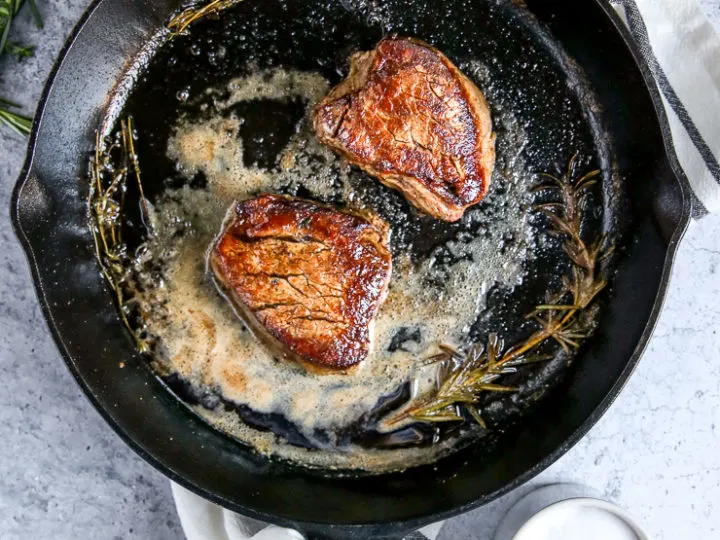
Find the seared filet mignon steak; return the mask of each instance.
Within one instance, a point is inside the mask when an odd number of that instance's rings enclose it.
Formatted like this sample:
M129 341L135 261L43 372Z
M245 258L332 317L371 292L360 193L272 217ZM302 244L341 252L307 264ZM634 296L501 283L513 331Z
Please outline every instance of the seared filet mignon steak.
M414 39L391 37L381 40L373 51L357 53L351 57L351 71L346 80L332 90L314 111L314 128L320 140L389 187L400 190L415 206L434 217L448 221L456 221L461 218L466 208L479 202L486 194L495 160L494 139L490 114L485 98L475 85L456 68L449 59L430 45Z
M386 223L374 215L357 215L341 212L303 200L268 194L238 204L210 254L210 265L219 284L250 328L260 337L279 347L287 356L326 368L344 368L360 363L369 354L371 337L370 325L386 295L392 269L392 258L387 246L388 228Z

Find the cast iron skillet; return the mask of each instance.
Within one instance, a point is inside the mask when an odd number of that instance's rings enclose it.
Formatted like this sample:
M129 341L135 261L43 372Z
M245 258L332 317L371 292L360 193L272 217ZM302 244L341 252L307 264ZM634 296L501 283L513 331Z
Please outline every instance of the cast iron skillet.
M83 17L51 75L36 118L27 161L14 193L12 211L16 231L28 255L38 296L54 337L73 375L105 419L134 450L173 480L227 508L321 538L394 536L481 505L516 487L547 467L582 437L614 400L642 353L659 313L676 247L692 213L687 182L670 147L670 137L659 96L639 53L609 6L600 1L554 0L527 1L527 11L506 0L458 2L463 9L448 11L448 2L428 2L422 6L426 24L464 24L491 3L494 13L513 18L526 34L529 44L555 52L554 61L581 67L595 96L589 115L607 133L608 159L603 165L607 176L621 179L624 196L619 215L620 238L617 271L604 303L599 330L558 389L536 407L488 453L477 444L433 465L375 477L329 476L261 458L204 423L181 405L149 371L134 349L99 272L87 223L87 157L111 96L125 90L118 86L127 68L180 3L173 0L97 0ZM517 39L498 46L518 47Z

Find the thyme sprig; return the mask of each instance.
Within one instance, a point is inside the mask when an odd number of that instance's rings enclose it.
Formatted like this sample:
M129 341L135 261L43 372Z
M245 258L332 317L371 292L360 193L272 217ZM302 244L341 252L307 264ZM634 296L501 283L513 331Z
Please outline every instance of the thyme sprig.
M184 33L193 23L210 15L216 14L237 4L244 0L214 0L204 6L198 5L193 6L186 9L172 17L167 26L175 35Z
M607 237L601 236L588 245L582 238L582 226L590 188L596 184L600 171L594 170L575 180L577 156L573 156L565 173L560 177L550 174L541 175L550 181L539 186L534 191L549 191L558 194L558 200L539 204L534 207L548 218L551 226L550 232L564 238L563 248L572 264L570 275L563 277L561 288L544 304L538 306L526 317L537 324L538 329L522 341L507 349L499 336L493 333L488 336L487 345L477 343L470 346L463 352L442 344L440 353L429 358L427 364L439 364L438 382L436 386L385 421L390 426L407 419L429 423L463 421L467 412L481 427L486 427L479 404L484 392L516 392L518 388L495 383L503 376L516 373L519 367L536 362L551 359L553 355L537 354L541 345L553 341L568 353L578 348L593 330L586 310L608 283L601 275L601 263L612 251L612 247L605 247Z
M33 55L33 48L8 41L13 20L23 5L25 0L0 0L0 56L5 53L14 55L20 60ZM22 136L27 136L30 132L32 124L31 119L12 110L19 107L16 103L0 97L0 126L4 125ZM36 0L27 0L38 28L43 28L43 22L36 4Z
M151 349L148 340L142 333L143 329L130 324L131 313L136 312L140 315L139 319L144 320L150 308L142 293L135 285L130 273L131 259L122 237L122 231L124 220L124 205L129 179L134 176L140 195L140 205L143 221L147 223L148 208L143 189L139 164L134 145L135 136L132 117L121 120L119 133L111 143L105 145L98 132L96 136L96 148L90 164L91 183L88 198L91 225L97 258L104 276L115 295L121 318L133 337L140 352L147 353ZM120 152L119 160L113 159L112 152Z

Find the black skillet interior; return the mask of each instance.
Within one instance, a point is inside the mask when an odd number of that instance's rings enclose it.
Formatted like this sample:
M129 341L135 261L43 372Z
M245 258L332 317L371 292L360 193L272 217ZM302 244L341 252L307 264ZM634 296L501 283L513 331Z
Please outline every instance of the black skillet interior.
M277 67L320 74L334 85L347 73L348 56L354 51L371 49L382 36L391 33L423 37L451 57L484 91L491 108L497 140L496 169L488 196L461 221L452 224L418 214L400 194L381 185L356 168L348 174L359 199L392 225L391 247L395 258L408 252L416 262L432 256L439 295L448 273L459 271L451 266L462 260L449 245L485 237L514 211L501 198L509 189L508 170L531 178L539 171L554 171L577 152L579 175L597 166L606 170L605 193L589 198L585 229L596 237L602 228L612 237L618 228L620 184L612 182L612 145L593 113L594 99L582 76L553 44L526 37L525 26L513 23L511 14L486 3L475 3L472 16L457 22L457 14L470 9L466 1L445 1L440 12L430 3L417 5L409 1L384 2L381 8L362 2L295 2L275 1L245 2L215 18L194 25L190 34L166 43L141 70L126 102L120 99L117 108L132 116L139 135L137 152L144 179L144 192L153 203L169 187L203 187L208 181L200 171L190 180L166 154L168 139L179 118L191 122L231 114L242 119L240 131L245 166L276 169L283 149L295 132L309 133L305 102L295 100L252 100L216 112L213 101L227 99L229 81ZM548 238L544 248L536 251L534 261L527 261L523 285L513 291L500 287L491 289L487 308L477 316L468 339L476 342L498 329L509 343L531 331L523 315L544 301L548 287L558 287L559 276L569 273L569 264L559 241ZM536 403L539 388L546 392L561 381L568 364L565 357L525 370L507 384L526 383L520 393L503 397L488 395L495 403L483 413L492 425L506 427L523 409ZM435 428L417 425L390 436L378 434L369 421L363 419L332 437L374 446L415 441L428 444L436 434ZM259 414L227 402L251 425L271 426L296 444L312 446L312 441L278 415ZM216 405L218 397L173 376L166 381L186 402ZM320 195L320 203L345 205L345 186L335 178L336 188ZM519 239L516 231L505 232L497 249L506 256ZM279 186L285 194L313 198L302 184ZM141 223L133 197L124 204L130 222ZM548 227L543 217L530 214L536 230ZM458 437L458 426L442 426L443 436L450 429ZM512 201L518 210L530 200ZM409 331L394 336L400 345Z
M233 510L326 536L395 534L486 502L527 480L557 458L591 426L615 396L637 360L656 317L674 245L689 216L681 188L668 161L651 96L627 46L599 3L568 0L527 2L533 17L509 1L394 2L378 3L397 15L397 26L385 29L418 36L435 44L457 61L473 51L492 65L493 58L515 59L518 64L538 56L551 67L543 78L524 77L521 69L504 74L512 87L528 90L518 104L555 99L552 89L570 85L572 95L582 95L583 83L575 78L552 78L551 73L573 73L577 62L595 93L577 139L567 140L547 113L537 119L538 136L527 144L538 145L536 170L548 170L557 165L557 155L587 150L611 178L614 172L622 180L624 197L618 214L621 237L616 278L604 302L599 330L556 391L500 437L492 448L477 444L432 466L376 477L330 477L261 458L205 424L182 406L146 368L145 361L137 356L97 269L86 218L87 156L111 94L126 91L116 86L127 66L163 24L177 3L170 1L105 0L98 2L58 68L42 108L42 121L36 126L26 178L18 184L13 210L18 233L27 250L45 315L70 369L104 417L137 452L174 479ZM324 71L336 80L335 66L344 66L349 47L372 46L381 33L372 19L359 34L355 23L348 25L342 3L248 2L245 8L288 19L298 32L290 39L279 25L276 32L252 33L269 55L288 55L295 66ZM214 76L209 65L193 78L198 86ZM302 23L303 4L312 5L314 23ZM608 139L593 131L594 118L601 117ZM167 115L177 103L170 95ZM573 62L555 47L559 43Z

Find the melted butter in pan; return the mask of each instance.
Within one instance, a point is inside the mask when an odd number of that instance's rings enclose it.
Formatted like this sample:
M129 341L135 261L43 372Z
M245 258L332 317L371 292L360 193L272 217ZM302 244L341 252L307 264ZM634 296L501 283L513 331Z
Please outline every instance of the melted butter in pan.
M534 237L523 210L529 200L532 180L519 161L523 137L518 132L511 150L515 174L496 172L491 190L486 203L470 211L464 219L493 221L481 234L442 241L429 256L413 261L409 249L394 249L394 271L387 298L374 324L373 348L369 358L349 373L315 374L292 362L277 359L248 331L223 296L216 290L206 268L206 254L233 202L265 192L300 192L311 198L362 206L367 197L367 183L376 181L362 174L360 181L341 160L315 140L308 119L313 105L326 94L328 84L320 75L273 70L233 81L225 89L208 89L206 96L219 96L202 119L178 119L166 152L189 181L201 172L207 181L202 189L168 189L152 206L151 219L156 235L145 245L144 255L163 268L163 284L139 274L143 286L152 288L160 306L146 323L158 346L154 363L162 373L175 373L196 387L258 412L280 414L312 441L317 430L334 432L352 424L410 378L432 384L432 373L420 365L439 343L460 344L466 341L469 329L485 306L487 291L494 286L511 288L523 283L523 262L532 257ZM285 445L277 436L244 426L235 413L198 407L198 412L220 428L261 450L322 467L402 468L410 461L429 461L447 446L401 450L359 450L352 447L336 448L324 441L317 443L328 451L315 453ZM307 112L271 169L247 163L241 131L243 119L236 111L236 105L259 99L281 102L301 100ZM501 117L506 133L519 131L508 117ZM408 219L425 219L408 210ZM516 241L501 249L509 236Z

